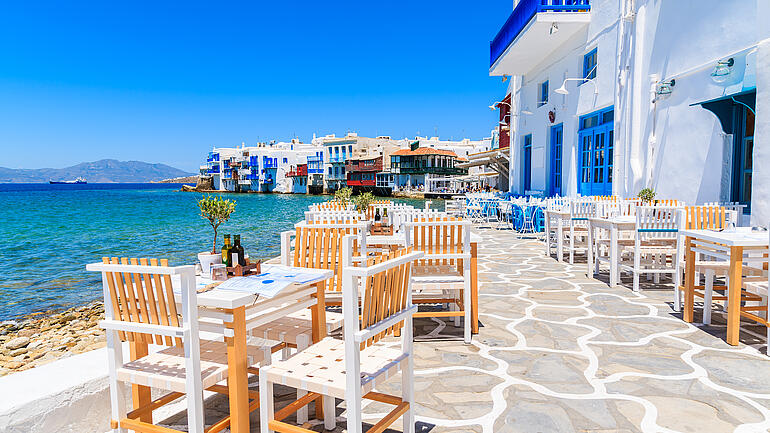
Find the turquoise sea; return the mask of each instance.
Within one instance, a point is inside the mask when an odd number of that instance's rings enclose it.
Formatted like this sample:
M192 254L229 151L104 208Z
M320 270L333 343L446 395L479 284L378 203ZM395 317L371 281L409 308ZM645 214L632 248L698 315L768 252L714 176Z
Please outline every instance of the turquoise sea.
M193 264L198 253L211 247L213 233L207 222L199 217L196 201L202 194L178 192L179 184L90 184L84 185L0 184L0 309L0 320L7 320L34 312L66 308L101 299L101 275L84 270L87 263L100 261L103 256L168 258L172 265ZM222 194L237 201L236 211L229 222L220 227L219 245L222 241L222 233L240 234L246 252L253 258L269 259L280 254L279 232L293 228L293 224L302 219L309 204L330 199L323 196L267 194ZM400 200L421 206L419 200Z

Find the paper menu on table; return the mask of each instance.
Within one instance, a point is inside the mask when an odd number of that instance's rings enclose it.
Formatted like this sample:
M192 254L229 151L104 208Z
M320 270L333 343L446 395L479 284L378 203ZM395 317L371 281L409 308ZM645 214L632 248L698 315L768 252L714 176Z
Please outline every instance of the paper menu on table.
M216 289L238 291L250 293L261 297L270 298L274 297L284 289L294 284L304 284L318 278L316 274L298 272L294 269L285 267L271 267L269 271L258 275L242 277L233 277L218 285Z

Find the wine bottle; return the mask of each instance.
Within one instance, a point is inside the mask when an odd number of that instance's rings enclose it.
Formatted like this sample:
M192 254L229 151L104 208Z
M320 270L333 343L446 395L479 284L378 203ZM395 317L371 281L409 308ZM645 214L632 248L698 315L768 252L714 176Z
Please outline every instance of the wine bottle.
M380 213L379 208L376 208L375 217L374 215L374 220L375 222L379 222L381 220L381 216Z
M244 249L241 244L240 239L240 235L234 235L234 241L235 243L233 247L233 252L238 254L238 264L242 266L246 265L245 258ZM234 262L233 266L236 264Z
M231 266L231 251L232 247L231 242L231 238L229 234L224 234L224 245L221 251L223 265L224 264L229 267Z
M388 226L388 215L387 208L384 208L382 218L382 223L384 226Z

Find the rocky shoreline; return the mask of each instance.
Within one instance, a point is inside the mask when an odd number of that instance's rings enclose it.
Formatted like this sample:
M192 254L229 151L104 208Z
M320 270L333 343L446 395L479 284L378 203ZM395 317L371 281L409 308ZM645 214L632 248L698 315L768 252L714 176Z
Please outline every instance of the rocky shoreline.
M104 330L99 327L98 321L104 319L104 307L102 302L95 302L88 305L76 307L63 311L34 313L17 321L0 323L0 376L29 369L77 354L97 349L106 346L106 338Z

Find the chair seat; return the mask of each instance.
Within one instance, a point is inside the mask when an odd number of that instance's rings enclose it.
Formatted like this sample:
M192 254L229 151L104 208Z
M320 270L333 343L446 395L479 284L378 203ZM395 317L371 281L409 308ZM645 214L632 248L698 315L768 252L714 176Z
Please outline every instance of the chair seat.
M129 362L117 369L117 377L120 381L183 393L185 392L186 386L185 363L184 350L178 346L173 346L133 361ZM227 360L227 347L225 342L200 340L201 356L201 366L202 384L205 389L227 378L228 367ZM254 365L263 361L264 357L263 347L248 345L247 352L249 365Z
M266 375L268 381L333 397L344 399L346 386L345 363L345 350L344 341L328 337L286 360L278 361L261 371L260 375ZM376 343L360 352L362 396L366 394L377 386L396 374L401 369L401 363L408 357L401 350L388 347Z
M455 283L464 282L464 277L455 265L414 265L412 271L412 281L416 284L443 283Z
M768 280L762 281L749 281L744 283L744 287L746 291L759 295L764 296L768 296Z
M304 336L309 343L312 333L312 314L310 309L303 309L266 324L255 328L251 331L252 335L270 340L284 342L296 345L299 337ZM326 311L326 321L327 333L331 333L342 327L343 323L343 314L341 313Z

